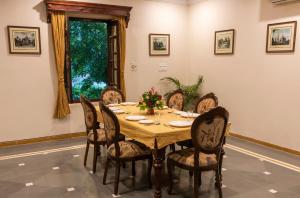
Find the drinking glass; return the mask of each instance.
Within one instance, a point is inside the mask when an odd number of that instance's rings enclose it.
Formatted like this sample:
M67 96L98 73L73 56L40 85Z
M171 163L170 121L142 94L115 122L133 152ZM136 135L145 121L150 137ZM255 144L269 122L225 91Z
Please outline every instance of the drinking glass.
M160 113L159 111L155 113L155 124L158 124L156 125L160 124L161 111Z

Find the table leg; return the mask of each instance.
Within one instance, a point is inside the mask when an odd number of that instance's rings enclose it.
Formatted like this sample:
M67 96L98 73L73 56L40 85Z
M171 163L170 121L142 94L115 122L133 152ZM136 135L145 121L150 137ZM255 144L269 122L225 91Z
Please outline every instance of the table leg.
M154 180L155 191L154 192L154 198L160 198L162 197L161 188L161 182L162 174L163 162L165 158L165 149L166 148L158 149L156 139L155 141L155 148L152 150L154 162L153 161L154 175L155 175Z

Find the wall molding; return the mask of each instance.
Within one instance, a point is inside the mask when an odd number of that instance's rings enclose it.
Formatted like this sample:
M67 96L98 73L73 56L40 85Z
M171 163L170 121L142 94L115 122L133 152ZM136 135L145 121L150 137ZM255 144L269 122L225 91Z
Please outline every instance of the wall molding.
M43 142L47 141L60 140L72 138L74 138L86 136L86 132L79 132L75 133L72 133L64 134L49 136L41 137L26 139L10 141L0 142L0 148L3 147L13 146L20 145L35 143Z
M242 135L235 133L230 132L230 136L233 137L234 137L254 143L265 146L278 150L286 152L292 154L300 156L300 151L299 151L292 149L284 147L270 143L260 140L257 140L257 139Z

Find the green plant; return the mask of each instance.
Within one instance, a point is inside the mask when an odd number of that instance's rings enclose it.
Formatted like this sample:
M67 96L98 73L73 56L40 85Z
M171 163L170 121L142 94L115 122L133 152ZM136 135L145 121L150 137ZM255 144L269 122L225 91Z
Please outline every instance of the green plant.
M186 110L187 109L190 108L198 97L200 96L199 91L199 89L201 85L203 82L203 76L199 76L197 81L195 84L191 85L185 85L180 82L177 78L169 77L165 77L160 80L165 80L174 85L175 85L176 89L181 89L185 97L184 105ZM167 96L174 91L170 91L165 94L165 96Z

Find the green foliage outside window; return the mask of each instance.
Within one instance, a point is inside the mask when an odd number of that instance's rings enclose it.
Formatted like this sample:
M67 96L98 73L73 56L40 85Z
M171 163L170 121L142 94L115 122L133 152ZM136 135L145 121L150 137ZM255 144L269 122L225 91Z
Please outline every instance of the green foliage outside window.
M85 95L85 96L91 100L98 100L100 93L107 85L108 80L107 77L108 57L107 50L108 46L107 29L107 24L102 22L97 21L69 20L70 46L71 73L72 87L72 100L79 100L81 94Z

